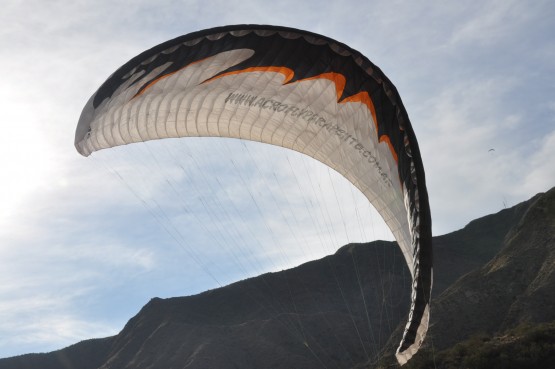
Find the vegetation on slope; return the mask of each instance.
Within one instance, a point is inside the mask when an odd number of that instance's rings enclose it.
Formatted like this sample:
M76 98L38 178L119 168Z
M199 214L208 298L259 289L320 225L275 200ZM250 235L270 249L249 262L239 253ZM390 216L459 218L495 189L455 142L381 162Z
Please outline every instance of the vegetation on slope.
M435 352L430 348L422 350L403 368L410 369L464 369L468 368L477 369L542 369L555 367L555 321L533 325L529 324L523 324L516 328L506 331L503 335L492 337L486 334L478 334L445 350Z

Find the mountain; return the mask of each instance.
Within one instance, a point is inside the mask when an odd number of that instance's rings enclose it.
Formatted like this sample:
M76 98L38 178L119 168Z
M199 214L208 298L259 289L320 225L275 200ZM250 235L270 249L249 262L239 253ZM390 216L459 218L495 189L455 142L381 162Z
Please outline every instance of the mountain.
M403 369L461 369L465 368L480 369L546 369L554 367L555 359L555 321L547 323L526 323L494 335L483 333L476 334L446 349L440 350L423 349L419 351Z
M544 194L540 194L528 201L509 210L519 215L512 220L518 220L509 230L503 239L499 252L484 265L464 275L439 294L434 300L431 326L426 344L430 350L445 350L462 341L471 340L477 335L484 335L491 338L504 336L512 329L525 325L555 322L555 187ZM403 331L399 326L386 346L390 351ZM478 221L471 222L465 229L472 225ZM484 245L476 245L475 250Z
M434 313L437 317L434 321L433 334L441 338L434 344L439 348L445 348L477 332L493 333L514 327L524 322L540 323L555 320L555 189L542 196L536 197L517 225L510 230L505 237L501 251L490 261L479 269L464 276L441 294L434 305ZM466 321L457 317L467 316Z
M105 339L86 341L53 353L29 355L0 360L0 368L168 368L177 367L200 368L321 368L323 362L349 367L378 351L397 324L407 314L410 281L400 252L392 242L375 242L368 245L349 245L338 250L336 254L283 272L266 274L194 296L165 299L154 298L134 317L129 321L119 335ZM365 310L364 303L368 306L380 306L374 310ZM382 322L368 326L368 316L372 322ZM392 306L383 306L384 301Z
M337 368L371 367L381 356L393 353L408 312L410 289L410 279L402 256L394 242L378 241L366 244L351 244L343 247L334 254L286 271L266 274L193 296L164 299L154 298L115 336L84 341L58 351L42 354L30 354L0 360L0 369L57 368L105 369L145 368ZM445 348L479 331L496 332L522 322L540 322L554 320L554 254L555 188L512 208L475 220L461 230L434 238L434 300L429 341L437 348Z

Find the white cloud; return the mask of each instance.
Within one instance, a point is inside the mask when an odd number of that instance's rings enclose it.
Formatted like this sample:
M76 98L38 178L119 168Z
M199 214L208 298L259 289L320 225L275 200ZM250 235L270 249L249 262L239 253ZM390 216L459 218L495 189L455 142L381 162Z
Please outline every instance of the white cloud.
M0 345L4 347L5 355L15 355L21 352L26 352L30 350L36 351L36 347L41 347L44 352L56 350L77 342L84 339L106 337L116 334L121 328L106 324L78 318L72 315L53 311L45 311L44 306L44 301L41 301L39 307L32 316L9 316L11 320L4 324L0 325ZM25 308L26 301L19 305L15 309ZM13 320L16 317L19 321Z
M524 3L516 0L506 1L495 0L482 3L472 8L463 9L467 12L465 21L455 30L451 40L453 44L466 43L478 43L482 46L497 46L501 42L512 42L511 38L506 36L514 34L515 29L526 27L526 24L534 20L545 5L540 2L532 3Z
M528 162L523 162L519 170L515 170L515 176L519 174L524 173L523 179L518 180L523 184L514 189L514 194L520 198L527 196L527 194L547 191L555 185L555 166L550 158L555 158L555 128L552 128L551 132L545 136L538 142L531 142L527 143L537 147L537 151L531 157Z
M427 99L416 113L417 119L424 123L418 132L425 168L433 168L426 173L434 222L435 234L441 234L461 226L477 217L485 215L484 209L489 212L497 211L502 203L493 198L492 194L501 191L507 179L504 163L509 162L507 155L513 155L510 150L516 137L501 143L498 139L500 131L511 137L511 132L516 132L522 122L521 118L512 112L506 112L499 108L504 96L514 88L510 79L500 79L492 78L488 80L478 80L474 79L463 81L446 88L437 96Z

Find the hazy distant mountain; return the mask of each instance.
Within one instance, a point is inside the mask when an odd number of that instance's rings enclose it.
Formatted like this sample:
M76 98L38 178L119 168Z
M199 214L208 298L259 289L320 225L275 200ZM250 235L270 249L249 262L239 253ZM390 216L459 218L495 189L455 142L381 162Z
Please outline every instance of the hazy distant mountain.
M99 368L225 368L354 368L375 360L389 338L388 354L393 352L397 336L389 337L404 324L409 304L410 280L402 256L393 242L378 241L367 244L352 244L343 247L335 254L283 272L266 274L194 296L151 300L116 336L85 341L52 353L24 355L0 360L0 368L10 369ZM479 331L494 332L511 327L522 321L541 322L555 319L555 189L512 208L475 220L461 230L434 238L434 293L431 335L436 348L447 347Z

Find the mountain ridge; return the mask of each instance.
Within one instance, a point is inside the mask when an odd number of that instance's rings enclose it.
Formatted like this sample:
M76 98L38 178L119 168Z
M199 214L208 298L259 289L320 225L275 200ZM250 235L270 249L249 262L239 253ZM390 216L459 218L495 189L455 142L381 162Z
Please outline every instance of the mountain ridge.
M502 336L507 331L518 327L523 324L534 324L555 322L555 187L545 193L538 194L528 201L527 205L518 220L508 231L503 239L499 251L485 264L463 275L437 296L432 307L433 312L427 340L421 353L416 355L429 355L429 350L446 350L460 342L471 339L475 335L485 335L489 337ZM395 346L396 340L402 333L402 327L398 326L383 350L389 353ZM387 353L388 358L383 362L386 366L395 360Z
M51 353L23 355L0 360L0 368L11 369L41 368L46 369L69 368L96 369L123 368L290 368L353 367L374 365L383 354L385 344L389 353L394 352L397 334L405 322L410 298L410 279L401 254L394 242L376 241L366 244L349 244L338 249L335 254L284 271L265 274L192 296L165 299L153 298L129 321L118 335L106 338L87 340ZM514 206L475 220L460 230L434 238L435 265L434 302L432 313L431 337L439 337L452 322L435 318L449 315L449 297L458 286L466 284L487 267L493 274L504 256L499 254L511 240L515 245L531 234L541 237L541 218L546 217L552 221L555 217L551 210L542 213L541 208L551 209L555 203L555 189ZM553 294L545 285L549 287L553 276L550 253L539 274L526 285L531 288L514 307L512 314L518 319L529 301L548 297ZM464 289L454 294L463 296L466 305L474 296ZM463 335L444 342L457 342ZM550 244L552 237L543 240Z

